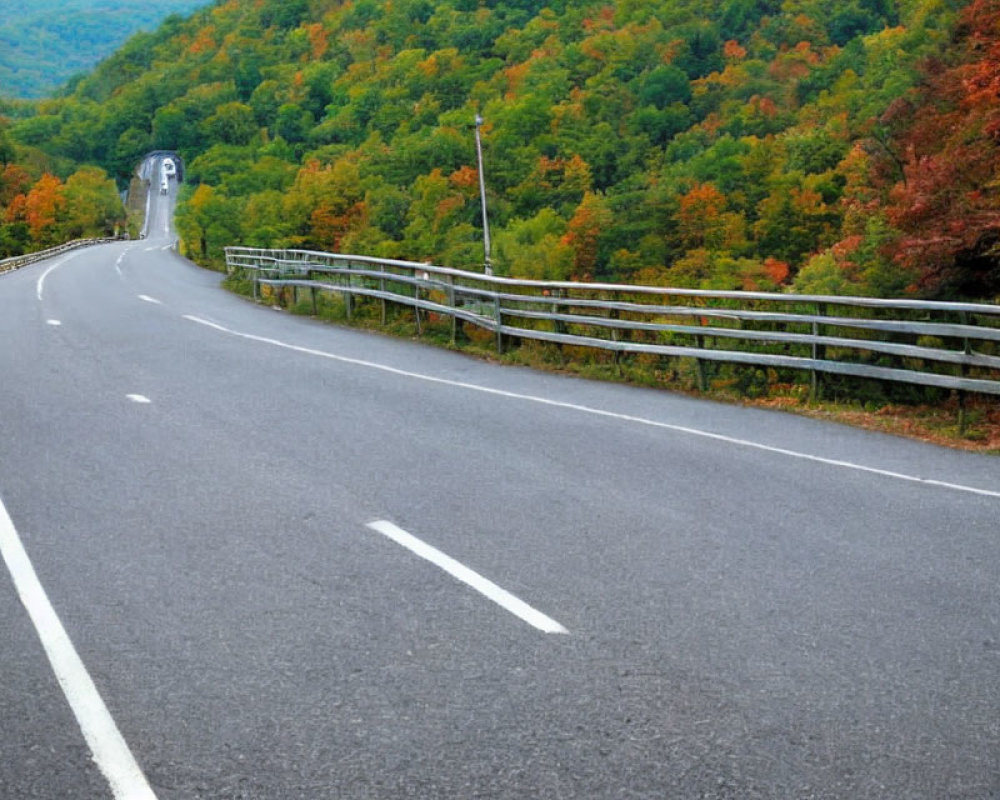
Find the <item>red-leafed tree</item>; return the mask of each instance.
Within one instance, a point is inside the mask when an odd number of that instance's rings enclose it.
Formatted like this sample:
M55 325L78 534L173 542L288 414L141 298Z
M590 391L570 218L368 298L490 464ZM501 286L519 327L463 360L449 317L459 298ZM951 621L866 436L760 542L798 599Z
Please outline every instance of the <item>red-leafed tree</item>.
M928 64L926 81L913 109L900 102L888 110L886 124L899 127L898 119L889 119L903 109L906 127L894 140L895 150L902 163L901 173L889 193L888 220L903 233L896 256L901 265L912 269L917 276L916 291L933 296L954 294L987 297L1000 293L1000 0L975 0L964 9L956 32L957 56L953 64Z

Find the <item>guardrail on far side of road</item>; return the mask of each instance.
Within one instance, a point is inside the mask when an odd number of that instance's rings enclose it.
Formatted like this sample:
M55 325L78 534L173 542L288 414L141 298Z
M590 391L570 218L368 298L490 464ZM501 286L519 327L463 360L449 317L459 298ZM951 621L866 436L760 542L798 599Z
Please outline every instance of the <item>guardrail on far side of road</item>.
M117 241L113 238L95 238L77 240L44 250L0 260L0 275L20 268L67 252L85 247Z

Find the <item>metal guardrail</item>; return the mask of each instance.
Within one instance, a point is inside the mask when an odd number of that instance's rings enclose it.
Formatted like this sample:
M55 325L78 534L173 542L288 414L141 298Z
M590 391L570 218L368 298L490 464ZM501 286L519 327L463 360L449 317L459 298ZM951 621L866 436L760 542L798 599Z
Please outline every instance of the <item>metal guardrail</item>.
M414 308L419 331L422 311L451 317L453 339L459 320L495 332L498 351L502 351L505 336L613 351L695 359L700 385L705 386L704 362L725 362L767 368L787 368L809 371L814 393L822 373L899 382L988 395L1000 395L1000 305L754 292L713 291L634 285L524 280L496 277L422 263L308 251L228 247L226 253L228 271L244 270L252 277L255 298L261 285L310 290L314 306L317 291L342 294L349 317L357 297L380 300L384 323L387 302Z
M119 240L113 238L98 238L94 239L85 239L77 240L44 250L0 260L0 275L20 268L58 255L65 252L99 244L114 242Z

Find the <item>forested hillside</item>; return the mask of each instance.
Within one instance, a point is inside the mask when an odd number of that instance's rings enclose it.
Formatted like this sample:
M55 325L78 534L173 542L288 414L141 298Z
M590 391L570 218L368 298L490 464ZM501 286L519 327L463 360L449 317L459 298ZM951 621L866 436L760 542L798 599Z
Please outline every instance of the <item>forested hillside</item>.
M208 2L203 0L44 0L5 0L0 4L3 14L0 18L0 96L21 98L41 97L51 94L75 74L89 70L99 61L112 53L138 30L155 28L170 13L188 12Z
M483 261L473 122L480 113L496 269L501 273L552 278L609 279L691 286L898 295L996 297L1000 287L1000 0L854 0L832 3L815 0L623 0L618 3L509 0L231 0L135 38L77 86L70 97L43 103L9 132L15 142L73 162L96 162L121 177L150 148L177 148L186 160L188 181L177 224L198 258L218 259L224 244L289 245L407 258L476 269Z

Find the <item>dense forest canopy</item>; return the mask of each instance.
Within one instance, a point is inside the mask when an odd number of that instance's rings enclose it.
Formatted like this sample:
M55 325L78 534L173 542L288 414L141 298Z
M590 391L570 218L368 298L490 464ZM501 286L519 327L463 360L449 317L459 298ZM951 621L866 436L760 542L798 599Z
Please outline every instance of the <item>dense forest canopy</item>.
M200 259L216 260L226 244L308 247L403 258L476 269L483 260L473 121L480 113L495 265L500 274L550 278L606 279L687 286L895 295L997 297L1000 283L1000 0L784 0L623 0L617 3L507 0L230 0L135 37L61 99L44 102L7 132L9 146L62 163L96 162L122 180L146 151L177 148L188 165L177 225Z
M136 31L153 29L170 13L185 13L207 3L202 0L3 0L0 5L3 14L0 20L0 93L6 97L35 98L50 95L76 74L90 69L120 46Z

